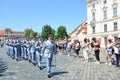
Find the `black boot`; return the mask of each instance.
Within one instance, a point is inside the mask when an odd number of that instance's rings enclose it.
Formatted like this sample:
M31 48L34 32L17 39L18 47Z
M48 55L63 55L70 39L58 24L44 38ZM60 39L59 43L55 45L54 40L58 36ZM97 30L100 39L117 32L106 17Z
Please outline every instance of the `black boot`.
M39 69L42 70L42 67L40 65Z
M52 75L48 74L48 78L51 78L51 76Z

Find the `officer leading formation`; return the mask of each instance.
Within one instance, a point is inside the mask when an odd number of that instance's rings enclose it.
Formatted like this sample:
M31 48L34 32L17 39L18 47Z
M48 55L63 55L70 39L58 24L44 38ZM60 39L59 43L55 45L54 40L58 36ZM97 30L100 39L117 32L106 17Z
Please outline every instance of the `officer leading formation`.
M50 33L48 36L48 40L44 42L42 50L42 55L43 53L46 60L47 72L48 79L49 78L51 77L51 66L53 58L53 55L56 54L57 54L57 50L56 45L52 39L52 35Z

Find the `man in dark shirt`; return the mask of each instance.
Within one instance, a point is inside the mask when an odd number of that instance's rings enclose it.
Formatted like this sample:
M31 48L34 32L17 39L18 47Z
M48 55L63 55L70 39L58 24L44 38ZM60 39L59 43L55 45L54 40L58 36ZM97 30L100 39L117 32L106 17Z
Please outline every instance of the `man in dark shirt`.
M119 66L120 58L120 38L119 36L116 40L116 43L118 46L119 51L118 60L117 66Z

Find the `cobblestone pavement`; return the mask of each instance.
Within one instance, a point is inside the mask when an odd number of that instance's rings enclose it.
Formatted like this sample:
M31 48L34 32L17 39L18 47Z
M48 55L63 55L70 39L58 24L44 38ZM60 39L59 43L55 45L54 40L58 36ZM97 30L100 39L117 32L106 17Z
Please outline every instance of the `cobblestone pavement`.
M55 64L55 57L53 60L52 73L53 75L51 79L47 78L46 73L46 69L45 67L42 71L36 66L34 66L26 60L22 60L18 62L15 60L10 58L6 53L4 48L0 48L0 80L120 80L120 67L115 67L115 65L105 65L105 51L103 50L101 50L100 56L101 60L101 64L96 64L94 63L95 59L93 55L90 55L90 62L82 62L83 59L80 55L80 58L78 59L72 55L73 56L61 55L56 55L56 67ZM43 58L42 65L42 66L46 66L45 61ZM4 75L1 75L2 74Z

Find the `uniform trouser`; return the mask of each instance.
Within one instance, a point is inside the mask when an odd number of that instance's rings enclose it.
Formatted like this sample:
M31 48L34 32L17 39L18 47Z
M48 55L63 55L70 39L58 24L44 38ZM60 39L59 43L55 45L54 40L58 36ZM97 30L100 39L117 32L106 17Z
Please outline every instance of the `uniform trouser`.
M9 47L10 46L6 45L6 52L9 56Z
M23 57L24 53L24 49L25 48L21 47L21 57Z
M41 65L41 60L42 56L40 55L40 51L36 50L36 53L37 63L40 68Z
M23 56L26 60L27 58L27 50L25 46L24 49L24 54Z
M120 54L115 54L116 58L116 66L120 66L119 65Z
M13 49L10 45L9 49L10 57L12 57Z
M31 51L31 61L34 62L35 62L35 52L33 51Z
M67 51L68 56L71 56L71 50L69 51Z
M28 47L27 49L27 53L29 61L31 58L30 51Z
M10 46L8 46L8 54L10 57Z
M15 54L15 59L18 59L18 54L17 47L14 48Z
M46 62L47 70L47 74L50 74L51 72L52 59L54 57L49 57L51 58L46 58Z
M15 47L13 47L13 48L12 52L13 50L12 57L13 58L15 58Z
M11 45L10 50L10 56L13 57L14 57L14 49Z

